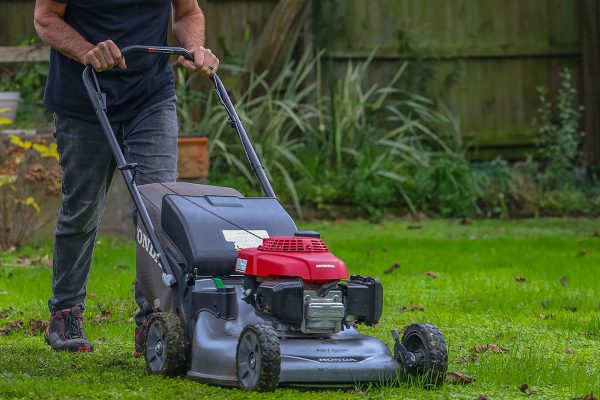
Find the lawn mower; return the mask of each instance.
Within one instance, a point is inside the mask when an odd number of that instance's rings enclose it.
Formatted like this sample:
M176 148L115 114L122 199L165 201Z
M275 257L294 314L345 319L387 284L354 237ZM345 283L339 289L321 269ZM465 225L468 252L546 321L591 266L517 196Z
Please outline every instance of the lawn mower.
M255 391L270 391L279 386L322 387L340 387L365 382L391 383L412 377L432 387L442 384L447 367L447 348L441 332L433 324L421 323L406 326L401 339L399 330L392 330L394 347L391 351L381 339L361 334L357 328L361 325L373 326L379 322L383 308L383 287L377 278L349 274L344 262L332 254L318 232L298 230L293 220L278 201L261 163L221 80L215 75L210 77L216 93L240 139L249 163L264 193L265 197L245 197L233 188L178 182L136 185L134 177L138 167L125 159L106 114L106 101L93 68L87 65L83 74L83 82L137 211L136 238L136 276L142 292L154 309L148 323L145 358L149 373L170 376L183 374L203 382ZM179 55L192 60L193 55L183 48L132 46L122 49L123 56Z

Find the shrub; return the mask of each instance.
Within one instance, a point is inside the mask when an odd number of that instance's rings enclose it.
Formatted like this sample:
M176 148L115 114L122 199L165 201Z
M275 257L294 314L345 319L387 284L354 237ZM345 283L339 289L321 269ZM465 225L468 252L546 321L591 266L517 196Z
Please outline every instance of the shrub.
M289 62L273 81L267 82L264 74L248 73L246 90L242 93L232 92L239 113L276 188L286 188L280 194L284 202L292 202L300 215L300 203L322 210L330 209L328 203L351 207L374 218L383 216L387 209L407 210L417 214L419 208L428 208L443 215L455 213L466 214L475 208L473 185L456 121L429 99L398 88L398 83L403 76L406 64L401 65L394 76L386 84L366 86L364 82L371 60L357 65L349 64L344 75L337 79L329 75L329 91L322 92L327 86L323 76L320 53L307 52L296 62ZM211 94L205 98L202 130L211 134L211 153L214 176L222 179L226 169L234 168L251 181L253 177L245 161L239 158L243 153L235 136L226 130L226 118ZM449 194L437 189L448 186ZM413 179L419 173L424 179ZM447 176L450 183L441 183Z
M583 135L579 128L583 109L577 102L577 92L573 84L571 72L566 68L560 75L561 79L561 87L558 94L556 108L557 114L553 115L553 105L548 96L547 88L541 86L537 88L541 105L538 109L539 127L536 143L539 155L544 164L544 170L541 176L543 185L552 189L564 188L574 182L575 167L579 157L581 140Z
M60 169L54 161L48 162L43 159L50 159L59 160L55 144L47 145L41 142L33 143L29 141L23 141L14 135L11 139L11 144L0 164L0 250L6 250L17 247L21 244L23 240L48 222L41 217L41 208L39 198L43 196L57 197L60 193Z

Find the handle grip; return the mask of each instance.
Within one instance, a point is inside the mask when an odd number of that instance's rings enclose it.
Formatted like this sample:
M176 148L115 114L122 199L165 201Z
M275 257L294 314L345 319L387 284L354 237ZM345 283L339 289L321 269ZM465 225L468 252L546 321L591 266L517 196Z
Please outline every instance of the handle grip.
M121 55L125 56L129 54L159 54L178 55L182 56L188 60L193 60L194 58L193 53L184 48L180 47L158 47L150 46L134 45L132 46L124 47L121 51Z

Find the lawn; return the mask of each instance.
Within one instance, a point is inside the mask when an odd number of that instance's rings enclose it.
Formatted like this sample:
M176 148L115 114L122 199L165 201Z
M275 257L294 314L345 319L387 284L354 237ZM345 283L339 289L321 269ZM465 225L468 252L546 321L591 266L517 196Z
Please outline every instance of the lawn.
M392 344L389 329L428 320L439 326L447 339L450 371L461 371L478 379L469 385L446 385L439 390L429 391L406 385L396 387L373 385L347 390L310 392L279 388L272 394L248 394L237 390L204 385L184 378L170 379L146 375L144 360L133 358L133 315L134 243L103 237L98 242L88 289L86 331L96 347L94 353L70 354L52 352L29 320L47 319L46 302L50 294L51 270L44 264L43 256L52 252L49 242L0 256L0 328L12 323L18 327L0 336L0 398L139 398L150 399L215 397L224 399L267 398L345 399L354 398L472 399L485 394L491 399L529 397L555 399L571 399L592 392L598 397L600 390L600 220L554 220L476 221L465 224L443 220L423 221L419 226L400 220L376 224L360 221L309 223L300 227L318 230L335 254L346 261L352 272L376 276L383 281L385 293L384 315L378 327L361 329ZM401 266L389 273L383 273L396 262Z

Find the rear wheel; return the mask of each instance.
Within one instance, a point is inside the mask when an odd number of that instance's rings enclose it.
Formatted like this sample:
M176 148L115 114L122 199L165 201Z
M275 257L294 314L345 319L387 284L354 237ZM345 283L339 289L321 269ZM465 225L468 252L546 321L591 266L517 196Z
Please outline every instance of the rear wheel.
M277 387L279 380L281 362L279 340L275 331L271 326L264 324L250 324L244 328L238 341L236 359L236 367L238 383L241 389L252 391L272 391Z
M184 373L187 366L187 361L186 352L187 348L185 339L183 323L180 318L176 314L168 312L159 312L151 315L148 324L148 329L146 341L145 359L149 373L167 376L175 376Z
M444 337L440 331L435 325L428 323L420 323L406 326L401 344L396 344L395 354L407 373L418 381L422 381L425 387L435 387L443 384L445 374L447 370L448 360L448 355L447 348Z

